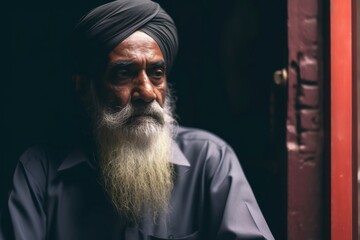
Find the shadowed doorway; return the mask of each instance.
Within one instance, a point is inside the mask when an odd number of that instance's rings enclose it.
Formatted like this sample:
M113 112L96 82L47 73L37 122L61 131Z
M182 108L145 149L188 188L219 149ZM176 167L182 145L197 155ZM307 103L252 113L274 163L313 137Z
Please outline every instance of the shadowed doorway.
M276 239L286 239L286 152L285 146L286 86L273 84L273 72L286 66L287 58L286 0L231 0L227 1L211 0L194 1L186 0L178 1L158 0L174 19L179 31L180 45L179 53L169 80L173 84L177 98L177 110L180 124L191 127L201 128L212 132L224 139L233 147L238 156L265 217ZM1 184L1 204L4 204L14 165L21 153L29 146L49 141L55 138L57 142L70 141L69 137L76 129L72 119L73 101L68 69L63 57L66 47L66 39L79 17L92 8L107 1L69 0L54 2L42 0L36 2L22 1L16 3L22 6L12 13L12 30L11 81L6 81L4 88L9 90L5 92L3 106L4 116L11 116L4 121L2 132L8 141L3 147L3 159L0 170L4 180Z
M274 84L273 76L274 72L287 66L287 2L283 0L265 1L261 0L205 1L175 1L157 0L174 19L179 31L180 45L179 53L173 70L169 78L175 88L177 99L177 111L180 123L187 126L197 127L211 131L226 140L234 149L238 156L259 203L265 217L276 239L286 239L286 164L285 125L287 102L287 86Z

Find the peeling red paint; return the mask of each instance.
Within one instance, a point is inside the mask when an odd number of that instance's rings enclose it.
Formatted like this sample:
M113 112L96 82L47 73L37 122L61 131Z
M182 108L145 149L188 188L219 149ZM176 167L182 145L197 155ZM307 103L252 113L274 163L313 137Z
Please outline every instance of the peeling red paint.
M300 60L300 71L301 79L305 81L316 82L318 81L318 77L319 69L318 64L316 59L306 59L304 60Z
M305 130L319 130L320 126L320 115L319 110L311 109L302 109L304 110L300 110L300 118L301 128Z
M318 108L320 99L319 96L319 86L317 85L311 85L301 84L301 91L299 96L298 97L298 101L301 106L306 107Z
M319 30L322 26L319 20L322 17L320 13L321 5L322 1L306 0L288 0L288 28L289 62L288 101L287 132L288 164L288 239L295 240L319 240L324 238L322 220L323 210L322 203L323 199L322 190L322 143L321 138L323 129L322 118L322 108L321 110L322 98L320 88L323 80L322 55L322 38Z

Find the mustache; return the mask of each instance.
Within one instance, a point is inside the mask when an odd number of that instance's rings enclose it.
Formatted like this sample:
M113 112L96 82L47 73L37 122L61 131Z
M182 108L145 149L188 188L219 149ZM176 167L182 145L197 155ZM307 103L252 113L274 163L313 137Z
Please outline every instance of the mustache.
M129 119L139 117L151 117L155 119L160 123L163 124L164 122L163 117L162 117L164 113L163 112L163 108L161 108L159 104L155 101L151 102L153 103L147 104L149 103L143 104L131 104L132 107Z
M112 128L117 128L123 126L131 125L134 122L141 117L145 117L153 119L157 123L161 125L165 124L164 114L164 109L160 106L158 102L152 101L151 103L137 102L132 102L128 103L125 107L113 109L104 109L104 117L100 124L101 126L106 125Z

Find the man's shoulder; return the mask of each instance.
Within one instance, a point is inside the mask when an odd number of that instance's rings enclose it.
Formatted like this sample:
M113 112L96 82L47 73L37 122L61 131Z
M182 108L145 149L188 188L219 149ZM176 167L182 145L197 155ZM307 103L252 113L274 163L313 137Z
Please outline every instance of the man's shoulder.
M57 158L54 158L52 153L53 151L47 147L38 145L29 148L22 153L17 164L13 177L14 185L19 185L15 187L23 188L24 180L28 186L34 191L35 191L41 195L45 191L48 180L51 178L50 173L52 168L57 165Z
M191 142L194 144L198 143L199 144L210 144L216 146L220 148L227 147L229 146L225 141L218 136L208 131L200 129L181 126L179 126L177 131L176 138L177 142L181 144L185 142Z
M57 169L61 163L68 153L68 149L57 146L52 146L39 145L33 146L28 148L27 150L23 152L19 159L19 165L23 167L26 172L28 172L32 175L36 176L40 176L44 174L48 175L49 171Z
M213 176L216 171L216 169L223 168L224 172L228 172L229 169L234 168L235 165L237 170L239 166L239 161L235 153L228 143L219 137L214 134L204 130L193 128L179 127L176 138L177 143L182 152L185 156L189 162L193 169L206 169L205 172L207 176Z

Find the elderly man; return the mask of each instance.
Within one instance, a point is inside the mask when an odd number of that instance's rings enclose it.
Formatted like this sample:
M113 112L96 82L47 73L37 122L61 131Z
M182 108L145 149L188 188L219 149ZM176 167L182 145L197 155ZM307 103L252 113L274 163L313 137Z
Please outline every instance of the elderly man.
M222 140L207 132L178 126L172 116L172 100L166 78L175 57L178 45L176 29L172 20L156 3L145 0L117 0L94 9L83 18L75 28L73 41L74 85L88 122L85 140L69 152L48 148L31 148L23 154L15 171L13 188L9 196L8 204L1 216L0 239L49 239L53 240L92 239L122 239L126 240L149 239L219 239L273 239L233 150Z

